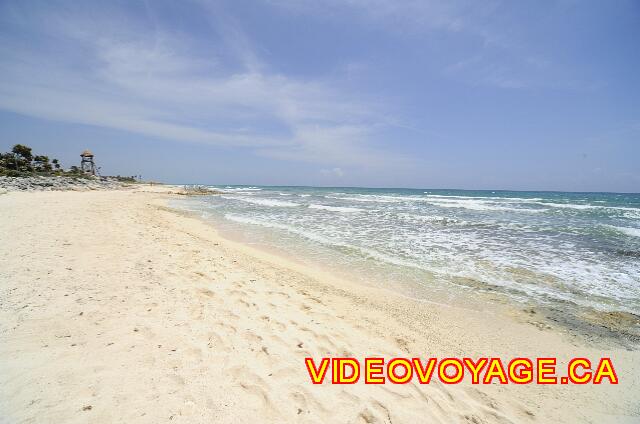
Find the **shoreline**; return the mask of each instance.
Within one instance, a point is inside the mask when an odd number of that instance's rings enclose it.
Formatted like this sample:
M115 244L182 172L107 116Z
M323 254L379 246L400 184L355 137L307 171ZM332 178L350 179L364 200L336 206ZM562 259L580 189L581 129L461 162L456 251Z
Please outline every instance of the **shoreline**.
M631 394L639 389L638 350L629 351L607 340L590 341L568 336L554 328L543 330L493 310L478 311L422 302L378 288L353 284L223 237L211 225L166 206L172 186L154 186L123 191L11 193L0 196L0 208L7 212L0 222L0 233L7 244L1 248L2 324L0 356L2 383L0 408L16 421L43 418L67 422L134 420L148 423L169 419L192 423L214 418L221 422L255 422L256 415L266 422L379 421L408 422L412 420L502 422L600 422L638 419L638 401ZM302 358L327 354L349 356L502 356L613 357L622 384L616 386L484 386L431 384L426 386L311 386Z
M330 272L322 271L324 264L320 261L294 255L294 249L289 250L262 242L256 242L251 239L251 232L240 229L225 228L225 223L208 212L180 207L180 204L169 201L168 210L200 220L213 228L225 240L248 250L249 254L258 255L265 254L270 257L272 262L288 263L291 269L314 276L325 281L331 281L338 287L345 284L366 289L376 289L388 294L408 299L447 307L451 306L478 311L490 309L500 315L508 315L519 322L524 322L542 329L564 332L568 337L593 343L615 343L624 348L633 349L640 347L640 317L632 313L620 310L608 311L568 302L574 313L568 314L556 305L547 305L522 297L515 299L506 291L479 281L467 285L439 282L434 277L425 284L418 284L414 281L393 281L394 287L388 287L386 279L376 280L374 275L360 276L344 267L333 264ZM177 199L184 205L188 205L187 199Z

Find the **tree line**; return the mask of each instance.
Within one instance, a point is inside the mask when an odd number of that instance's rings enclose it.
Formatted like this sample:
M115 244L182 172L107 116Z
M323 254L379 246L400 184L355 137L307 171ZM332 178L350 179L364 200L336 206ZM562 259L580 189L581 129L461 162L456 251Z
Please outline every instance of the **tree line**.
M35 155L31 147L21 144L17 144L12 147L11 152L0 153L0 176L19 177L25 177L38 175L45 176L53 176L88 177L78 166L72 166L65 171L57 158L51 159L45 155ZM110 178L115 178L121 181L134 182L140 178L135 176L127 177L122 177L120 175Z
M48 175L53 175L57 174L61 175L69 173L74 174L80 174L78 167L73 167L68 171L63 170L61 165L58 159L51 159L45 155L36 155L32 153L32 148L21 144L15 144L10 152L0 153L0 175L13 176Z

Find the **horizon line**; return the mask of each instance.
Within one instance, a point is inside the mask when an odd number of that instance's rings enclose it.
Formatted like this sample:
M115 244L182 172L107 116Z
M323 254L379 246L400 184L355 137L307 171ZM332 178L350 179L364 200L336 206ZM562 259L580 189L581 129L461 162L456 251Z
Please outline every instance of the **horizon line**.
M241 187L269 187L273 188L282 187L307 188L331 188L354 189L366 189L389 190L427 190L450 191L476 191L499 192L520 192L551 193L563 193L586 194L612 194L635 195L640 195L640 192L626 192L604 191L578 191L556 190L533 190L511 189L478 189L456 188L435 188L401 187L348 186L320 185L316 186L312 185L296 185L244 184L222 184L188 183L162 183L170 185L195 185L218 186Z

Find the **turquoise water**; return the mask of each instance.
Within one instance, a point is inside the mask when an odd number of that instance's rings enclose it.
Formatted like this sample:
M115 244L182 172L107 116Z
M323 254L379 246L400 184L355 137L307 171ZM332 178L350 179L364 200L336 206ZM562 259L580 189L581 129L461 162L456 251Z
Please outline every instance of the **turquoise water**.
M440 290L492 291L501 293L519 302L533 302L548 305L572 305L604 311L621 311L640 313L640 194L483 191L456 190L222 186L224 194L183 200L178 205L197 212L226 229L236 232L257 243L271 245L289 254L307 258L330 268L348 269L366 279L373 279L391 289L408 281Z

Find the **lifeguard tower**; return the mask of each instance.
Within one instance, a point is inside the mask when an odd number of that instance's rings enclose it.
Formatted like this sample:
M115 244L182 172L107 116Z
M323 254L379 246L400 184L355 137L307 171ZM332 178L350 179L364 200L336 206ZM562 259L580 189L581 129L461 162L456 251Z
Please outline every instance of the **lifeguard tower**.
M80 167L83 172L92 175L96 175L96 168L94 160L94 156L92 152L88 150L86 150L81 153L81 163Z

